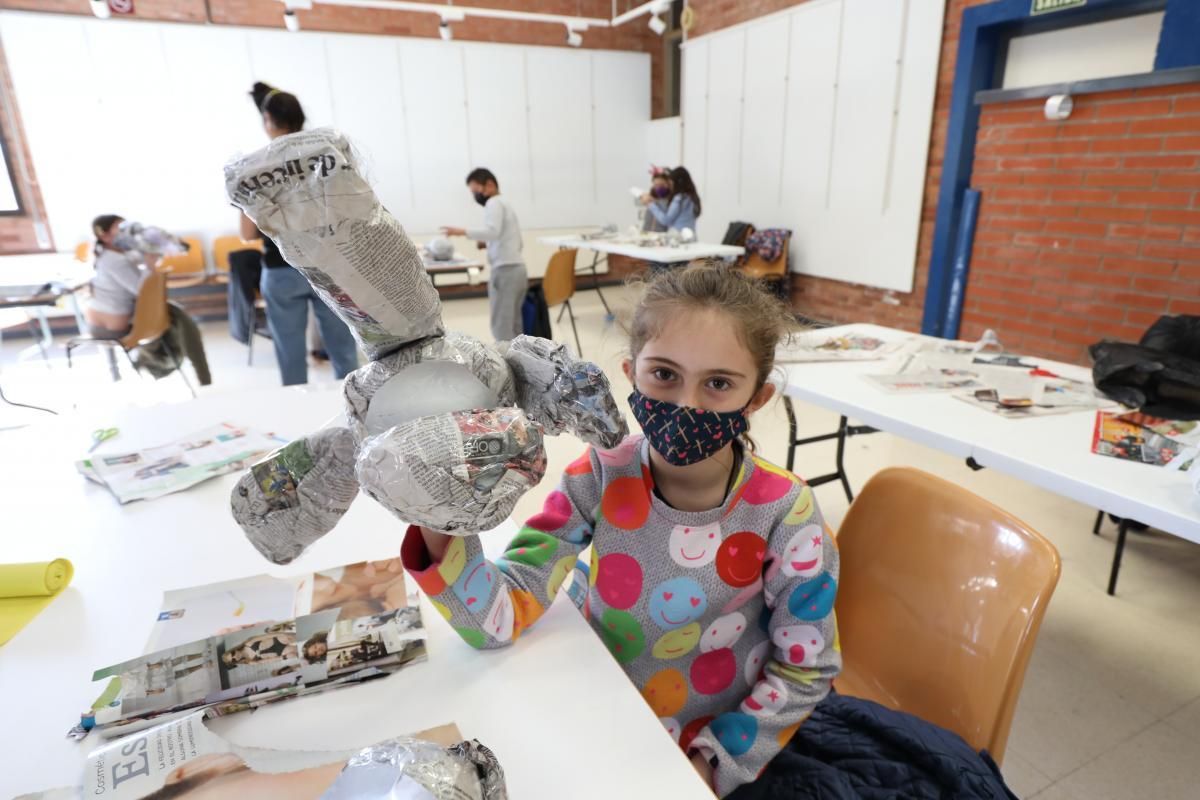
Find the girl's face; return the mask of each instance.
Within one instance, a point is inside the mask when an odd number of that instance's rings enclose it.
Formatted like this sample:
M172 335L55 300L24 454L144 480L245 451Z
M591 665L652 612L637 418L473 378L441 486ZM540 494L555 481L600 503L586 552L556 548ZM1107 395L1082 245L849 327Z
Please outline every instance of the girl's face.
M652 180L651 193L655 198L664 198L670 195L670 184L669 179L664 176L656 177Z
M114 240L119 231L121 220L117 220L112 223L109 228L98 236L99 241L107 248L117 249L114 246Z
M626 376L647 397L680 405L720 412L744 409L748 415L764 405L774 393L774 386L768 383L759 388L756 364L751 354L738 338L735 320L727 313L714 309L679 313L667 322L658 336L647 342L633 360L626 360L623 365Z

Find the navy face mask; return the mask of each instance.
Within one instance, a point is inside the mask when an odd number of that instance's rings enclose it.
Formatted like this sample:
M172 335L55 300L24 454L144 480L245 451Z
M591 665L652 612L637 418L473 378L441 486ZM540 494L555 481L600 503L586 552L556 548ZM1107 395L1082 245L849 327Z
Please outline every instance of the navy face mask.
M669 402L649 398L635 389L628 398L634 415L651 446L671 465L684 466L700 462L716 453L747 430L747 422L744 411L717 412L677 405Z

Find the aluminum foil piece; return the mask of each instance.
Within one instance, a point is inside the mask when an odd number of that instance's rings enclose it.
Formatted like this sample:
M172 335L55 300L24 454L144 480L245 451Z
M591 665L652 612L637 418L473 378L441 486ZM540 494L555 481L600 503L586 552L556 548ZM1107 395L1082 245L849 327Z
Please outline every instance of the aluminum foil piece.
M367 748L350 759L336 780L321 796L321 800L507 800L503 771L492 752L476 741L464 742L450 748L443 748L435 744L409 738L386 741Z
M498 399L495 405L507 406L514 405L516 397L512 373L508 365L496 350L465 334L451 332L442 337L437 337L409 346L359 368L345 379L343 386L348 418L360 437L367 436L366 420L371 400L382 386L412 365L429 362L443 362L466 366ZM441 409L445 412L471 409L462 405ZM456 401L452 398L446 398L451 406ZM419 387L414 386L413 391L419 391Z
M188 247L181 239L161 228L132 221L125 221L119 224L118 232L114 239L114 244L123 250L139 252L145 254L163 255L181 253L187 251Z
M514 375L518 405L551 436L570 431L586 442L602 449L613 449L628 435L628 426L612 395L610 384L604 372L594 363L573 358L565 346L546 339L522 335L514 338L503 355Z
M345 322L370 360L374 361L410 343L443 333L440 300L417 250L398 222L382 205L358 168L357 157L346 138L333 128L320 128L279 137L260 150L232 161L225 166L226 193L233 204L243 210L278 246L283 257L306 277L322 300Z
M349 428L332 427L291 442L268 456L243 474L231 493L231 505L234 518L255 548L269 560L277 564L287 564L301 554L307 547L333 529L351 505L359 490L355 472L357 438Z
M520 408L503 407L485 410L463 411L419 418L362 441L357 462L357 478L364 491L402 520L447 533L460 535L490 530L508 518L519 498L542 479L547 465L541 429Z

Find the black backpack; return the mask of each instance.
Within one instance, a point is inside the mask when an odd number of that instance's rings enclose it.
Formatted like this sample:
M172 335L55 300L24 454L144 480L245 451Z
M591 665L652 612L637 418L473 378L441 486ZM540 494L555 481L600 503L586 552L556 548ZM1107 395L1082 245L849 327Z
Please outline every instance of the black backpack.
M1093 378L1098 389L1112 399L1150 415L1175 420L1200 420L1200 316L1162 316L1146 333L1138 345L1106 341L1094 344L1088 349L1094 361Z

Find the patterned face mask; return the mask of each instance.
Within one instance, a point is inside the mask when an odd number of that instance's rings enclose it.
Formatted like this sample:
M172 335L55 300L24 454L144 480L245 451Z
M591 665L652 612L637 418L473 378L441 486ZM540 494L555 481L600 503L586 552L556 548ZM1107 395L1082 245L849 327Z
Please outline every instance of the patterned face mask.
M680 466L693 464L712 456L748 429L744 410L717 412L677 405L669 402L649 398L635 389L628 398L635 417L651 446L670 464Z

